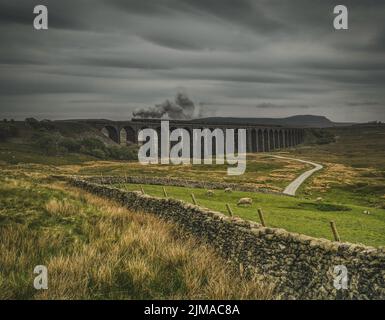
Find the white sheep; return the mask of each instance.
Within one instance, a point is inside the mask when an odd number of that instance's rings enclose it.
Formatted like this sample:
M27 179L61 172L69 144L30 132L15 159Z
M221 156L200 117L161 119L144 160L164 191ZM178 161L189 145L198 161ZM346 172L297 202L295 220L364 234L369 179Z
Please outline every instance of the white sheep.
M228 187L227 188L226 187L224 191L227 193L231 193L232 192L232 188Z
M244 205L252 205L252 199L250 198L240 198L237 204L237 206Z
M213 196L214 195L214 191L212 190L207 190L206 193L207 196Z

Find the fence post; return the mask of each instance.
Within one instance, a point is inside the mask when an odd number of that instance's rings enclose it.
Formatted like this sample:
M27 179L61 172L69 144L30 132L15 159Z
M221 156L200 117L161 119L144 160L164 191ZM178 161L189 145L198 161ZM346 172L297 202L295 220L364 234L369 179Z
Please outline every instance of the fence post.
M266 226L264 218L263 212L261 208L260 208L256 211L258 211L259 218L261 223L263 227L267 227Z
M330 221L330 225L334 236L335 241L340 242L340 237L339 235L334 221Z
M140 188L143 195L145 194L145 192L142 185L140 185Z
M191 192L191 197L194 205L197 205L197 201L194 194L192 193Z
M164 197L166 197L167 199L168 195L164 186L163 185L163 189Z
M227 210L231 217L235 216L234 215L232 210L229 204L227 202L226 205Z
M244 268L242 263L240 263L239 266L239 271L240 277L243 277L244 273Z
M124 182L125 183L121 183L121 187L122 185L126 191L128 191L127 184L127 174L125 171Z

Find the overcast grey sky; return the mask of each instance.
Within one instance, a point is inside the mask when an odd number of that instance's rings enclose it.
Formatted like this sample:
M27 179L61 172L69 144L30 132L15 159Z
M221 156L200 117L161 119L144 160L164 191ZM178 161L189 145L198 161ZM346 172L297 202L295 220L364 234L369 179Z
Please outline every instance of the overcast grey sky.
M371 0L236 0L68 0L64 1L0 0L0 116L18 119L33 116L41 119L94 118L128 119L136 109L149 107L174 97L178 91L185 92L196 105L195 116L226 116L275 117L303 114L325 115L335 121L352 121L385 120L385 1ZM36 31L33 27L33 7L39 4L47 4L49 15L49 31ZM338 4L345 4L349 10L349 30L333 30L333 7Z

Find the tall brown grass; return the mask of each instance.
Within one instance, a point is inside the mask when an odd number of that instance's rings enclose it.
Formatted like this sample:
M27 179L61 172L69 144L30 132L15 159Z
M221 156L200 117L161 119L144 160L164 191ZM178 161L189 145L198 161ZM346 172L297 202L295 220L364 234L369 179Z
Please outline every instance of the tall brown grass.
M62 225L51 228L32 229L24 225L12 224L0 227L0 299L189 299L269 299L273 297L273 285L252 279L243 278L228 265L210 248L185 235L175 226L146 213L134 213L111 202L76 189L55 185L70 197L72 201L60 199L50 199L42 209L56 217L72 217L77 220L81 211L81 222L76 227L77 236L70 232ZM37 291L33 287L33 267L38 264L46 265L48 269L48 290Z
M45 208L50 214L61 217L70 216L79 213L80 209L79 206L77 206L65 199L62 200L52 199L45 204Z

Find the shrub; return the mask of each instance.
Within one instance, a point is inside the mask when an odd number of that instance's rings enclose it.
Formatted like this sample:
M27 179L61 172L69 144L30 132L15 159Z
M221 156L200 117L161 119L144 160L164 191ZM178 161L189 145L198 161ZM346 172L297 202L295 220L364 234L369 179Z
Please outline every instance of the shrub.
M46 134L38 136L37 137L35 142L35 146L42 150L45 154L50 155L56 155L60 153L66 152L66 149L62 147L61 149L59 146L59 142L60 138L57 134L51 135Z
M58 145L57 149L56 154L63 154L61 155L67 154L69 150L65 147Z
M62 147L66 148L70 152L76 152L89 155L96 157L100 159L105 159L109 158L119 160L133 160L137 159L137 147L135 146L126 147L118 146L107 146L100 140L96 138L85 138L80 141L72 138L62 138L59 144Z
M100 159L106 159L108 155L108 151L104 143L100 140L96 138L85 138L80 141L81 148L80 146L80 152L86 154L96 157Z
M43 119L40 123L40 127L45 129L49 131L55 130L55 126L53 122L52 124L52 121L47 119Z
M34 129L36 129L40 128L40 123L37 119L30 117L32 118L27 118L25 119L25 123Z
M9 137L9 133L7 129L5 128L0 128L0 142L5 142Z
M8 127L8 132L9 130L10 137L15 137L19 136L19 132L18 128L13 125L12 125Z
M315 144L320 145L327 144L335 142L335 136L330 131L323 129L310 129L310 132L313 137L312 142Z
M70 152L79 152L81 148L81 143L78 141L72 138L64 138L59 142L60 146L65 148Z
M96 138L83 138L80 142L83 147L90 150L96 149L105 150L106 148L103 142L100 140Z
M103 150L99 149L91 149L93 150L89 150L87 153L90 155L100 159L104 159L106 158L106 154Z
M8 140L9 138L16 137L19 135L19 131L18 131L17 127L13 126L8 126L10 127L1 127L0 130L0 142L4 142Z
M116 146L112 146L108 148L108 150L109 156L114 159L121 160L135 160L137 157L137 155L132 148Z

